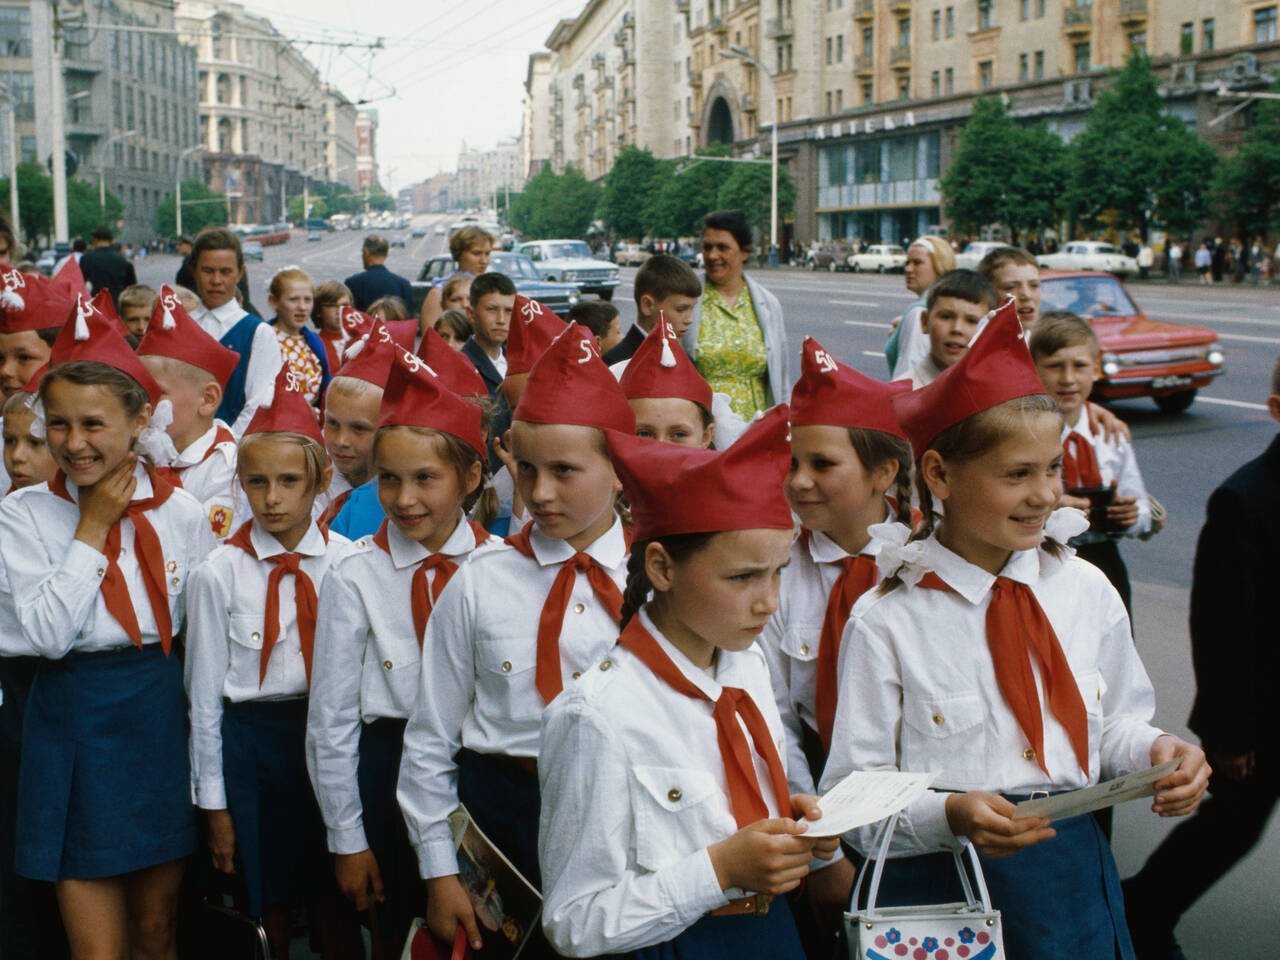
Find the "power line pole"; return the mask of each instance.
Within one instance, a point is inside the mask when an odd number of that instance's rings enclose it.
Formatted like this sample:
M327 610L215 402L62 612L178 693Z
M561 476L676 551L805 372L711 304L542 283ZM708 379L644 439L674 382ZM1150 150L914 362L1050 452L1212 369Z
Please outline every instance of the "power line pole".
M52 148L51 167L54 210L54 241L64 243L69 241L69 224L67 207L66 140L65 117L66 104L63 69L62 45L64 41L58 18L56 0L47 0L53 28L50 63L51 96L50 117L52 132Z

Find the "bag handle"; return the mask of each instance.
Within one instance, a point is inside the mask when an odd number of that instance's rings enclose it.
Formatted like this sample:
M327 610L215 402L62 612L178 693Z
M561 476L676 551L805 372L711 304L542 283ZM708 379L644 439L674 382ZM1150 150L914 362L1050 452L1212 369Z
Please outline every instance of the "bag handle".
M967 906L971 909L991 913L992 907L988 890L976 850L966 838L962 850L952 852ZM883 821L875 842L876 854L864 916L870 921L876 918L876 907L883 871L891 841L899 821L900 811ZM866 874L866 870L860 870L852 895L850 913L857 913ZM967 853L972 866L977 888L976 894L965 867L964 857Z

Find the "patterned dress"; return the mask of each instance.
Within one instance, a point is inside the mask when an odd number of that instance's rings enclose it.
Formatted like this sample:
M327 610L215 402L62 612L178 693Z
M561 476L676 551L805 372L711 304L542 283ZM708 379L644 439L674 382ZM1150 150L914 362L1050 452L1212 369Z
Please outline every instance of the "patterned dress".
M695 366L715 392L726 394L734 411L749 422L758 412L768 409L774 401L768 379L767 355L764 335L756 314L749 289L744 283L734 304L728 305L715 287L707 285L702 300Z
M276 334L279 344L283 362L297 374L303 386L303 393L308 403L315 407L323 378L323 373L320 361L313 351L302 333L290 335L277 326Z

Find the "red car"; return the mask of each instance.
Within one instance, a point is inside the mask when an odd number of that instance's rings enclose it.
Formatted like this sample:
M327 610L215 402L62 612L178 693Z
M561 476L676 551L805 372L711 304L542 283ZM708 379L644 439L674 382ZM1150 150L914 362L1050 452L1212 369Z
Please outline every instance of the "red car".
M1163 412L1178 413L1190 408L1199 390L1224 373L1224 355L1215 332L1206 328L1149 319L1116 277L1100 272L1045 272L1041 274L1042 315L1051 311L1066 310L1087 319L1097 335L1102 352L1100 377L1091 395L1094 400L1113 400L1149 396Z

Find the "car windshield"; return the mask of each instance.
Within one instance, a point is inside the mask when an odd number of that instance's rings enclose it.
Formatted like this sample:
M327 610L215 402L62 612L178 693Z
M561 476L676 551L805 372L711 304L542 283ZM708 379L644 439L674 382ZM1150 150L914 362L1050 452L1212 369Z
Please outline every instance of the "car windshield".
M491 256L490 265L491 270L502 273L511 278L528 279L538 279L539 275L530 260L524 256L509 254L495 254Z
M1100 244L1095 249L1096 252L1100 254L1115 254L1119 252L1115 247L1110 245Z
M1103 317L1113 315L1137 315L1139 311L1123 287L1115 278L1108 276L1080 276L1074 277L1045 278L1042 283L1042 314L1054 311L1068 311L1087 318Z
M901 246L892 245L894 246L887 246L883 248L884 253L891 255L902 255L906 253Z
M584 242L576 241L545 244L543 248L543 259L570 259L577 258L590 259L592 255L589 246Z

